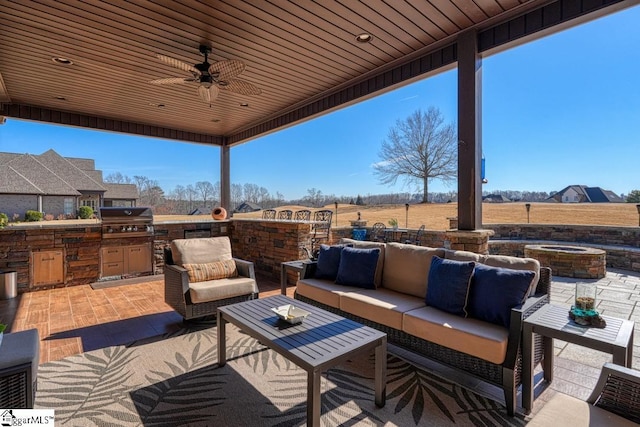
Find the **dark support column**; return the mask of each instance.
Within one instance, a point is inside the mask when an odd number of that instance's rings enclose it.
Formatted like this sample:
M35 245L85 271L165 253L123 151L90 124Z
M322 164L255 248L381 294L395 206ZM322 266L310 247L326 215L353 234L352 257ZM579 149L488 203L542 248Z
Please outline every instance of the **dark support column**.
M481 135L481 58L478 52L476 31L471 30L459 35L457 43L458 73L458 230L475 230L482 228L482 196L480 175L482 150Z
M232 217L232 212L230 190L230 148L226 139L224 143L221 147L220 156L220 185L221 205L227 212L229 217Z

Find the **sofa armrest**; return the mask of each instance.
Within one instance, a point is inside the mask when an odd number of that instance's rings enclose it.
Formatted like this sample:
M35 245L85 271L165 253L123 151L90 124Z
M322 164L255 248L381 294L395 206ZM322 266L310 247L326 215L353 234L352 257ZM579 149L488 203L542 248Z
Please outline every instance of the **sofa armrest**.
M552 278L552 272L551 268L547 267L540 267L540 275L539 279L534 295L537 296L547 294L549 294L550 286Z
M544 305L549 303L549 294L544 294L542 295L529 297L521 307L513 308L511 312L510 325L507 351L504 365L513 369L515 368L518 358L518 353L521 345L524 320Z
M239 276L246 277L250 278L255 280L255 271L253 262L242 260L237 258L233 258L236 264L236 266Z
M317 261L305 261L302 265L302 270L300 273L300 279L307 279L312 278L314 277L317 266Z

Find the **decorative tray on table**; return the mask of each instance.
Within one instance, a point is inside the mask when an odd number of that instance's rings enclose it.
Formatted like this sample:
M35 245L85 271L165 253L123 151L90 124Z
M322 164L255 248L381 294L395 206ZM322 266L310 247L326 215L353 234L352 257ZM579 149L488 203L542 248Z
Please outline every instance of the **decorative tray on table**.
M275 312L281 320L285 321L292 324L301 323L310 313L300 308L294 306L290 304L272 308L270 309Z

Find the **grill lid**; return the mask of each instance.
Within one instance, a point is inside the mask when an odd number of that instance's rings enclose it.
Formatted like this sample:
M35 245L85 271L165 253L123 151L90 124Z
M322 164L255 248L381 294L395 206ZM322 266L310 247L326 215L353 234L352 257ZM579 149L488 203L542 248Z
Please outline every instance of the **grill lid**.
M101 207L99 211L103 223L114 222L120 222L130 220L135 220L139 221L143 220L152 221L153 217L152 210L150 207Z

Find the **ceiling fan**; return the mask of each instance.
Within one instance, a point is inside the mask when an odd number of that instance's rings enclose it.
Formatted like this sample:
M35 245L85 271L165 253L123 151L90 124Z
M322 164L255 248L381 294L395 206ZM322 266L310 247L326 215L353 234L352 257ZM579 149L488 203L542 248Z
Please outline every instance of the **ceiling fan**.
M245 64L237 60L224 60L215 62L211 64L208 61L208 56L211 52L211 48L202 44L198 49L204 56L204 62L199 64L191 65L179 60L164 55L158 54L156 56L159 60L167 64L184 71L190 72L192 76L185 78L164 78L150 81L149 83L160 85L173 84L196 84L199 97L205 103L210 104L217 98L220 89L244 95L258 95L262 93L261 89L246 81L236 78L239 75L245 70Z

